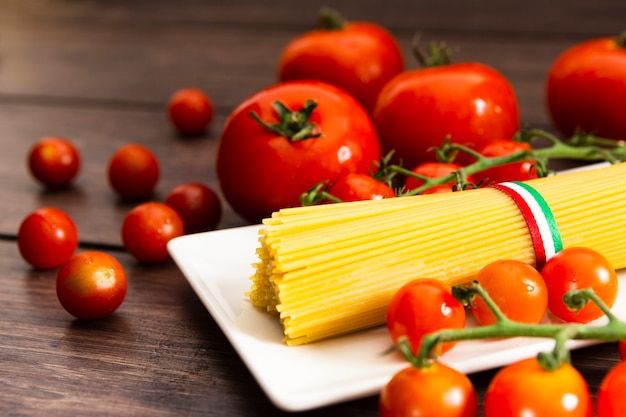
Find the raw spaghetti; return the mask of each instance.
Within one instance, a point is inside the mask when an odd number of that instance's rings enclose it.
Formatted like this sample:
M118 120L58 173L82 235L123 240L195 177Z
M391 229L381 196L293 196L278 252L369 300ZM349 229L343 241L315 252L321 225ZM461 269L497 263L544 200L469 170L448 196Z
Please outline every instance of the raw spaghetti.
M249 296L254 306L279 314L287 345L297 345L383 324L389 299L401 285L415 278L436 278L453 285L469 281L481 267L497 259L515 259L534 265L537 261L536 244L520 207L507 193L494 187L468 191L284 209L265 220L259 236L258 261ZM557 225L562 247L585 246L597 250L608 258L616 269L626 267L626 245L621 244L621 237L626 231L626 163L607 167L558 175L524 182L542 197Z

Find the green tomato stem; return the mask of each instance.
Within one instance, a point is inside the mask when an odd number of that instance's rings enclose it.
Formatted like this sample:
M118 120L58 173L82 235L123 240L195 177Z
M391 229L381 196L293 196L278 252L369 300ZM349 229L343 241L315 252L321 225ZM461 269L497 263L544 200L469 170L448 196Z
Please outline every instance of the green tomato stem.
M310 118L313 112L317 108L317 103L312 100L306 100L304 106L298 111L293 111L280 101L274 101L273 106L279 118L279 122L275 123L268 123L262 120L257 113L251 111L249 114L255 121L268 130L289 139L293 142L303 140L320 137L318 126L314 123L310 122Z

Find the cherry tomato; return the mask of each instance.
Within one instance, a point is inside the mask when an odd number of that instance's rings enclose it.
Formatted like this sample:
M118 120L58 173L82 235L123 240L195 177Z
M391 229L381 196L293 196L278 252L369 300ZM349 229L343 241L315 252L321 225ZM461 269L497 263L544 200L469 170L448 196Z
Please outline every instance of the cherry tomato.
M406 337L414 354L419 351L422 339L427 334L444 329L459 329L465 327L466 315L463 305L452 295L450 286L436 279L417 279L407 283L396 292L389 303L386 319L387 328L394 343L398 343L400 337ZM452 348L456 342L445 342L440 347L440 353L444 353Z
M599 253L589 248L581 247L571 247L561 251L547 261L541 272L548 288L548 308L556 317L568 322L586 323L604 316L602 310L594 303L590 302L577 312L568 309L561 299L568 290L591 288L596 294L609 308L613 306L617 296L618 284L617 274L607 259Z
M438 178L455 172L462 168L462 166L454 163L432 162L426 162L420 164L413 169L413 172L427 178ZM435 186L421 193L422 194L430 194L452 192L457 181L454 181L446 184ZM405 183L405 190L410 191L421 187L424 183L423 181L415 177L407 176ZM470 183L474 183L473 176L469 176L465 179Z
M62 266L57 275L56 288L58 298L62 306L71 314L80 319L94 320L106 317L113 313L122 304L127 292L127 280L125 272L120 263L112 256L102 252L94 251L86 251L74 255Z
M164 203L154 202L146 202L135 207L128 213L123 222L121 232L123 244L128 252L141 262L146 263L155 263L164 261L170 258L167 248L167 244L171 239L184 235L184 225L182 219L174 209Z
M160 174L160 168L158 160L152 151L146 147L138 144L128 144L118 149L112 156L109 162L108 171L108 176L109 182L113 190L123 199L140 199L148 197L153 191L158 181Z
M503 368L494 376L487 389L484 400L484 417L493 417L550 416L557 417L591 417L593 413L593 405L590 392L586 382L582 375L571 364L562 364L557 370L544 370L535 356L514 363Z
M175 209L183 221L186 234L209 231L216 228L221 218L222 212L222 206L218 196L213 189L203 184L197 183L184 183L174 188L166 198L165 203L169 206Z
M168 105L168 116L171 123L181 134L189 136L201 134L206 130L212 121L214 116L214 107L212 102L206 93L198 88L190 87L178 90L171 96Z
M621 140L626 140L626 128L623 111L626 106L626 35L616 38L604 38L589 40L573 46L565 51L555 60L548 73L546 89L547 106L553 122L562 133L569 137L578 129L603 137Z
M20 225L17 238L18 248L23 259L36 269L52 269L58 267L67 261L74 253L78 246L78 232L74 222L70 216L60 209L49 207L44 207L36 210L28 215Z
M379 403L379 413L381 417L407 417L411 416L430 417L473 417L477 415L477 395L471 382L466 375L442 363L436 363L424 368L409 367L397 373L386 385L381 392Z
M255 222L282 208L300 206L300 195L323 181L334 182L339 178L353 172L368 174L372 164L381 159L380 145L376 131L367 112L355 99L343 90L319 81L294 81L277 84L257 92L237 107L228 118L221 136L217 158L217 173L222 193L234 210L247 220ZM298 119L294 124L292 117Z
M369 175L363 174L352 173L338 179L328 190L328 193L344 202L366 200L377 200L385 198L395 197L395 191L385 183L378 180Z
M483 185L511 181L522 181L537 178L537 172L534 166L535 160L528 160L494 167L474 174L474 178ZM522 151L531 151L532 149L528 143L519 142L508 139L494 139L479 149L479 153L487 157L499 157Z
M624 401L624 392L626 392L626 362L622 361L610 369L602 381L598 390L596 403L597 405L597 417L621 417L626 416L626 401Z
M72 142L64 138L58 137L45 137L40 140L31 147L28 158L28 166L34 178L47 187L52 188L62 188L67 186L71 183L78 173L80 168L81 160L80 154Z
M317 79L341 87L357 98L367 110L372 110L378 94L386 82L404 70L404 59L402 51L393 35L379 25L369 22L346 22L337 13L327 12L322 16L320 27L297 37L290 41L281 53L278 72L279 81L306 79Z
M477 63L459 63L402 72L388 82L381 91L373 111L373 119L380 136L383 154L395 150L394 159L401 160L404 166L414 167L421 163L436 160L436 154L429 149L440 146L448 135L452 143L460 143L477 149L494 139L513 136L519 128L519 109L514 91L508 80L493 68ZM465 161L460 156L458 162L465 166Z
M531 324L538 324L546 314L548 301L548 294L546 285L540 273L532 266L516 260L500 260L491 263L481 269L477 274L475 278L486 291L505 316L511 320ZM476 296L469 308L480 325L488 325L496 322L496 318L484 301L481 297Z

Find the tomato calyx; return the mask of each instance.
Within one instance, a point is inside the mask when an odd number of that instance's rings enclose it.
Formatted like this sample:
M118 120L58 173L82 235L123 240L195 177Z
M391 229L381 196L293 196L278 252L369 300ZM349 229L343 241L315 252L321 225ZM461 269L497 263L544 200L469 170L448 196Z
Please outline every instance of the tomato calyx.
M343 30L345 27L347 22L340 13L333 9L328 7L322 7L320 11L317 24L317 28L321 30Z
M626 48L626 31L624 31L619 35L617 36L616 41L616 45L621 48Z
M415 57L422 68L427 68L450 65L453 63L452 54L453 56L452 49L443 42L432 42L430 43L426 52L422 50L419 44L422 35L418 33L414 37L412 43L412 51Z
M293 142L313 138L317 138L323 136L315 123L310 122L310 118L317 105L315 101L307 99L303 107L297 111L293 111L280 101L275 101L272 105L276 112L279 118L279 122L275 123L268 123L262 120L256 112L252 111L248 114L259 124L270 131L280 135L289 139Z

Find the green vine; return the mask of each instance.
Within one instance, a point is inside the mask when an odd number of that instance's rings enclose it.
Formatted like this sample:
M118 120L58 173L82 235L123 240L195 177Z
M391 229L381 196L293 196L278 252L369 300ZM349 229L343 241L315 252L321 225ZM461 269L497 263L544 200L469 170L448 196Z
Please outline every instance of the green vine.
M555 340L555 348L550 352L543 352L538 355L539 363L547 370L556 369L563 363L569 362L570 354L566 344L568 340L588 340L617 341L626 338L626 323L619 320L599 297L590 289L572 290L565 294L563 301L570 308L575 311L581 308L588 302L593 302L601 309L608 319L607 324L600 326L593 326L577 323L549 324L527 324L510 320L502 312L491 298L487 292L477 281L468 284L453 287L453 295L465 305L469 305L473 297L478 296L482 298L496 317L496 322L490 325L459 329L445 329L428 334L422 339L420 348L416 356L412 354L410 347L405 339L401 340L397 347L414 366L419 367L429 366L437 360L437 347L440 343L477 339L524 337L551 338Z

